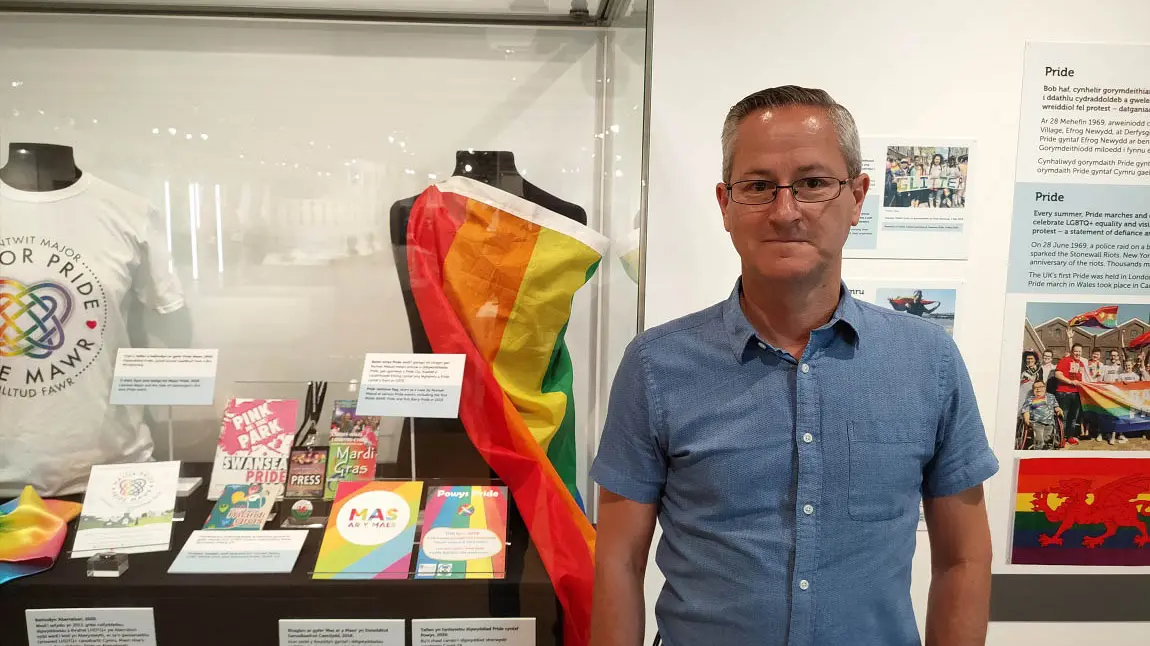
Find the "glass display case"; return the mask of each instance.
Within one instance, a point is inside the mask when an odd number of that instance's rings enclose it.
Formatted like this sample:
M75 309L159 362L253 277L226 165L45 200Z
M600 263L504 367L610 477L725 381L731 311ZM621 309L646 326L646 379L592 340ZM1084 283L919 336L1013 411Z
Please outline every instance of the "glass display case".
M178 460L190 494L182 497L169 552L133 556L126 573L112 582L86 579L84 560L70 558L71 534L53 570L0 585L0 623L22 624L26 607L154 606L160 644L200 643L180 630L205 595L244 596L257 611L218 643L271 643L278 619L330 617L536 617L536 643L574 643L585 620L581 583L556 585L573 566L570 535L592 543L595 491L588 474L615 367L639 326L640 247L644 207L648 3L644 2L526 0L260 3L229 7L188 3L0 3L0 501L32 487L40 497L83 501L92 465ZM288 401L282 441L296 448L330 446L347 409L367 390L365 356L395 360L434 354L464 356L456 415L384 414L371 416L376 481L508 487L507 570L495 581L312 582L323 526L313 527L291 576L187 577L166 574L172 559L208 515L228 420L248 401ZM216 350L208 404L117 405L126 349ZM276 507L275 529L290 516L290 498Z

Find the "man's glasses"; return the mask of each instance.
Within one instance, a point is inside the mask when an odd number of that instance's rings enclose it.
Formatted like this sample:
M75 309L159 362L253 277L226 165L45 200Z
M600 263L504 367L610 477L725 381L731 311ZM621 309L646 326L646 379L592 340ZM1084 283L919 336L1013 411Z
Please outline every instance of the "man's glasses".
M812 203L829 201L837 198L841 193L843 188L850 180L841 180L831 177L811 177L798 180L789 185L780 185L773 181L753 179L726 184L729 199L737 203L747 205L764 205L773 202L777 197L780 189L790 189L795 200L799 202Z

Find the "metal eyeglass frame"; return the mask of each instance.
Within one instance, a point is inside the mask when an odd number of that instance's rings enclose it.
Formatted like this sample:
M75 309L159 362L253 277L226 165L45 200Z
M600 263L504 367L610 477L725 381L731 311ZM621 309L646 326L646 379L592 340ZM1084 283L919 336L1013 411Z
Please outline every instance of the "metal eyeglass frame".
M762 182L775 183L768 180L754 179L742 180L734 182L725 183L724 185L727 191L728 198L735 203L752 206L760 206L769 204L777 200L780 190L785 188L791 190L792 196L797 202L804 203L820 203L834 200L841 196L842 192L844 186L858 177L856 176L844 180L840 180L835 177L807 177L797 180L789 185L775 185L774 195L769 201L756 203L751 203L739 202L733 198L733 188L735 185L752 182ZM833 196L825 199L815 200L800 200L797 195L793 187L797 183L814 179L822 179L838 182L838 192Z

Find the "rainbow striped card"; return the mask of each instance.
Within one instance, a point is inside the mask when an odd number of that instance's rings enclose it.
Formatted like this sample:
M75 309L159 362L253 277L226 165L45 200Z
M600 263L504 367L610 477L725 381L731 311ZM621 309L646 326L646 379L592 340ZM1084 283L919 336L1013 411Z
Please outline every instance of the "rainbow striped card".
M424 483L420 481L367 482L346 481L339 484L312 577L316 579L388 579L408 577Z
M501 579L505 577L507 518L507 487L495 486L437 486L429 490L415 579Z

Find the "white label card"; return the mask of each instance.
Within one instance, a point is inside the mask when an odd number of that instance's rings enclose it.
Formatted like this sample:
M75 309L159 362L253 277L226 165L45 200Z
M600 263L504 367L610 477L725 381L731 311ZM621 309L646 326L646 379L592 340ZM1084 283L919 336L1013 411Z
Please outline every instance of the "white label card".
M72 646L82 644L98 644L102 646L156 646L155 625L152 608L70 608L66 609L26 609L26 621L29 646Z
M461 354L373 354L366 354L356 411L358 415L373 415L397 417L457 418L466 356Z
M336 643L342 646L405 646L405 620L382 620L378 619L360 620L279 620L279 646L328 646Z
M476 618L472 619L412 619L412 646L470 646L476 644L496 646L536 646L536 620L532 618Z
M168 571L172 574L193 573L231 574L240 573L291 573L307 536L306 532L286 530L282 531L240 531L198 530L193 532Z
M214 349L121 348L117 355L110 404L118 405L209 405L213 403L219 351Z

